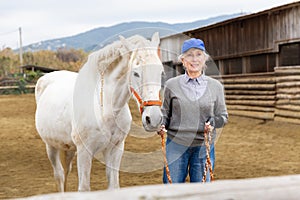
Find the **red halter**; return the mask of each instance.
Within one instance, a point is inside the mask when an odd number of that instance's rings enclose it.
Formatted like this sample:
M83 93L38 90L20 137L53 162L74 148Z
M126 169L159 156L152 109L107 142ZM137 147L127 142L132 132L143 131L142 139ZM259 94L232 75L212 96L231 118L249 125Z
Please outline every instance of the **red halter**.
M160 106L162 105L162 101L160 100L153 100L143 101L139 94L135 91L133 87L130 87L130 89L133 94L139 103L140 105L140 112L142 115L144 108L144 107L149 106Z

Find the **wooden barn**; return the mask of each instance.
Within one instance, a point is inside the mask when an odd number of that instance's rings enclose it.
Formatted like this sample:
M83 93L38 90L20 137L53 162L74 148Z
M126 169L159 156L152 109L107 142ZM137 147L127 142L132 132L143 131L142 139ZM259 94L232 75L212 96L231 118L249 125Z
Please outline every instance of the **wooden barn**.
M187 31L174 37L170 36L162 39L161 44L161 49L172 49L169 54L180 54L180 49L174 47L180 46L185 38L193 37L202 39L205 43L207 51L214 60L214 66L218 70L207 74L219 79L223 82L225 89L227 106L230 114L258 118L266 120L281 120L294 123L300 123L300 1L299 1L252 14L246 15L196 29ZM164 64L174 69L179 68L180 65L174 57L162 53L162 59Z

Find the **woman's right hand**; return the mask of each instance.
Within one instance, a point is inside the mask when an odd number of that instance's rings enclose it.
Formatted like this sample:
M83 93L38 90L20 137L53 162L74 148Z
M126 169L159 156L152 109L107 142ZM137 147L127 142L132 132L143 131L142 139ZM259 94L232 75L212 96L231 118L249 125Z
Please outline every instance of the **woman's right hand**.
M164 135L165 132L166 134L167 130L165 129L165 125L161 125L158 131L157 130L157 134L161 136Z

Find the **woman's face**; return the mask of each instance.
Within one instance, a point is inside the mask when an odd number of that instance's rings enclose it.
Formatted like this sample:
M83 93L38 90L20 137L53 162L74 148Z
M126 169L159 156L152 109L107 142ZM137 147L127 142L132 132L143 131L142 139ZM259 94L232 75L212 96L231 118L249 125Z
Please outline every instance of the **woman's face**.
M183 65L185 66L187 71L193 73L197 72L201 72L205 64L205 55L203 51L199 49L193 48L192 48L188 50L188 51L183 54L182 61Z

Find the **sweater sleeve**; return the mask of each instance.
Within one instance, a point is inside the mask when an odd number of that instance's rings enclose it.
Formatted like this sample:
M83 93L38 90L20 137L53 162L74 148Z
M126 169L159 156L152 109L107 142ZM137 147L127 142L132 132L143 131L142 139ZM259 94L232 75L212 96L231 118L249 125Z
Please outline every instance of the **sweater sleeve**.
M163 96L164 98L162 106L162 110L163 118L162 124L165 125L165 126L167 129L169 124L171 111L170 108L171 110L170 102L171 104L170 95L171 97L170 93L170 89L169 89L166 84L164 91L164 96Z
M223 86L221 84L221 86L217 94L217 99L214 111L215 113L214 119L215 123L215 128L220 128L224 126L228 121L228 114L225 102L225 98Z

